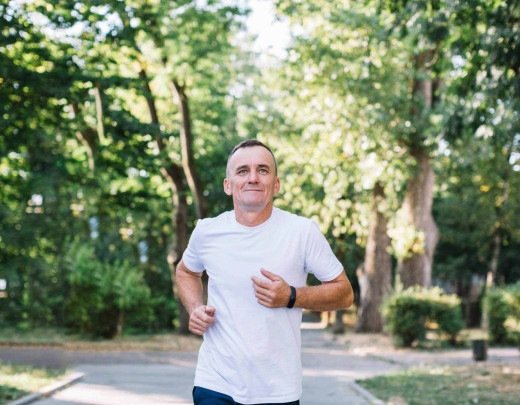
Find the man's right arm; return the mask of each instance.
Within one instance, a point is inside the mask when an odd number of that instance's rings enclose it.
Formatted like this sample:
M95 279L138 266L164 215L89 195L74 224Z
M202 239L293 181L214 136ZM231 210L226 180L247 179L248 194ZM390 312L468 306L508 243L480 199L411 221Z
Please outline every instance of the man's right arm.
M176 268L176 283L179 296L190 317L189 320L189 329L193 334L201 335L213 324L215 315L215 308L204 305L203 298L203 289L201 277L202 273L193 272L186 267L181 259Z

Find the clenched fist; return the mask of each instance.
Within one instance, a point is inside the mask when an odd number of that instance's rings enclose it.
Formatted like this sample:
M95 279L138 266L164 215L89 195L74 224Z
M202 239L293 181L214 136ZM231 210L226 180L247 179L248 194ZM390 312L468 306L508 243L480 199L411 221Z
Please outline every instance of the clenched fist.
M216 308L210 306L204 305L200 305L191 312L189 322L189 330L193 333L197 335L203 335L210 326L214 323L215 317Z

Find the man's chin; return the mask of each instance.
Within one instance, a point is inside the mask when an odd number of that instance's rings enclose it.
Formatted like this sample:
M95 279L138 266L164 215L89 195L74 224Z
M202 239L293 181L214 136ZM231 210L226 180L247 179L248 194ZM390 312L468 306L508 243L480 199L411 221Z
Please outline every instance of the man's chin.
M240 210L244 212L253 213L259 213L263 211L264 211L267 206L267 204L263 203L242 203L244 204L240 204Z

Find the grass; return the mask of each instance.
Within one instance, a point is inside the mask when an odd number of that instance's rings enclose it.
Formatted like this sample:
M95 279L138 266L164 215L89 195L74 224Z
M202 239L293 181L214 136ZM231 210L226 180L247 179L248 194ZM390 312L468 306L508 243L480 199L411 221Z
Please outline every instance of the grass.
M44 344L48 346L56 345L57 346L63 344L67 339L66 335L57 329L39 328L28 330L18 329L11 327L3 327L0 331L0 344L7 345L39 345ZM72 335L70 338L75 339Z
M427 369L418 368L395 374L357 381L358 383L382 400L389 404L410 404L433 405L440 404L444 405L457 404L517 404L520 397L520 365L498 366L494 365L476 364L471 366L457 367L436 367Z
M91 339L85 336L66 334L58 329L47 329L39 328L26 331L13 328L2 328L0 331L0 346L35 346L58 347L69 350L113 351L111 350L132 351L197 351L201 343L201 339L191 335L187 336L171 333L129 335L125 335L110 340L96 339Z
M65 370L38 368L27 366L12 365L0 363L0 405L19 398L25 395L36 391L41 388L54 382L56 378L63 376L65 374Z

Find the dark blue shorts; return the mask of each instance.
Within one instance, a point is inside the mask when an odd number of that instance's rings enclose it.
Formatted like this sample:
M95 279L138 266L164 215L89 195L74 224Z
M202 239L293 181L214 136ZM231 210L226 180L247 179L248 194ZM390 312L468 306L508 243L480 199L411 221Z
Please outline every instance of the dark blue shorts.
M220 393L215 391L200 387L196 386L193 389L193 395L194 405L242 405L242 404L235 402L231 396ZM297 401L282 403L277 403L277 405L299 405L300 403L297 399ZM257 405L271 405L269 404L254 404Z

